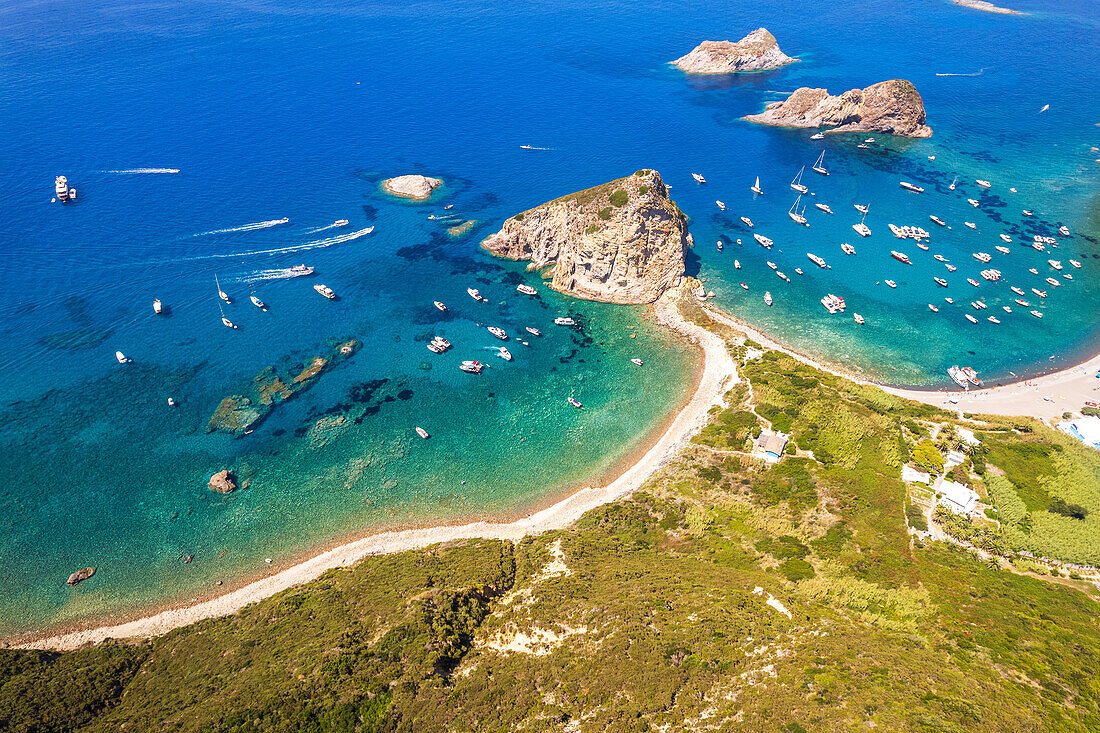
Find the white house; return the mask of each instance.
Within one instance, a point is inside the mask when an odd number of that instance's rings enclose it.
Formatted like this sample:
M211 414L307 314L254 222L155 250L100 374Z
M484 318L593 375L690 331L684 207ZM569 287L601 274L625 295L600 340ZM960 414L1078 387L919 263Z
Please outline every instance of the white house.
M968 515L973 511L979 498L977 493L965 485L945 480L937 487L937 491L943 495L940 502L950 510L958 514Z
M774 432L764 429L761 432L754 445L753 456L764 460L770 463L776 463L780 460L789 439L789 435L779 432Z
M962 465L966 460L966 455L957 450L953 450L948 452L945 458L944 471L946 472L957 466Z
M930 473L920 471L910 465L906 465L902 467L901 477L904 482L911 483L921 483L930 484Z
M1062 431L1074 437L1087 445L1096 449L1100 449L1100 417L1086 416L1070 421L1063 421L1056 426Z

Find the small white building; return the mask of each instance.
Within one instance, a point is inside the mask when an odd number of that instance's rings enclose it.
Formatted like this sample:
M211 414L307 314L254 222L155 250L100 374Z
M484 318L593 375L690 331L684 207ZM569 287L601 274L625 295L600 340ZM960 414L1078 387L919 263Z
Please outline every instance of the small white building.
M911 483L920 483L929 484L931 477L929 473L921 471L909 465L902 466L901 477L904 482Z
M957 466L962 465L966 460L966 455L957 450L953 450L948 452L945 458L944 471L946 472Z
M765 429L761 431L759 436L754 443L753 456L764 460L769 463L778 463L782 456L790 436L780 432L773 432Z
M977 493L965 485L945 480L937 487L937 491L942 494L940 503L957 514L968 515L973 511L979 498Z
M1095 449L1100 449L1100 417L1086 416L1070 421L1064 421L1058 424L1057 428Z

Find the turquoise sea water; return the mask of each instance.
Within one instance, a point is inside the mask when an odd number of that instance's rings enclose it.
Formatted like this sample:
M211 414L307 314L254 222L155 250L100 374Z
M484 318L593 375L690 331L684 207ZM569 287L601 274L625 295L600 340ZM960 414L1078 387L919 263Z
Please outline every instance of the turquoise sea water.
M517 210L648 166L662 171L696 238L688 269L718 293L718 305L800 348L892 383L942 386L950 363L972 363L994 379L1061 364L1094 349L1097 311L1097 171L1100 10L1089 4L1020 3L1029 17L990 16L941 2L801 4L562 3L557 4L276 2L251 3L96 2L61 6L16 1L0 8L0 246L5 288L0 289L0 467L0 634L82 620L208 592L213 582L263 571L324 542L383 526L522 511L613 468L686 397L692 352L644 321L644 310L574 301L541 288L536 300L515 293L518 282L540 285L522 266L485 256L476 243ZM756 127L738 119L804 84L839 91L894 77L910 78L923 94L934 136L922 141L809 140L810 133ZM243 439L203 434L202 427L222 396L241 391L268 364L286 372L351 337L364 346ZM763 24L802 62L773 73L689 79L666 64L705 38L735 38ZM831 176L806 181L835 216L808 209L808 230L789 221L790 179L824 144ZM447 184L428 204L397 201L378 192L380 179L410 171L442 177ZM544 330L506 364L484 349L495 342L478 324ZM950 275L925 252L890 238L886 222L920 224L959 271ZM1041 323L1014 307L1008 284L1050 289ZM248 488L223 498L204 488L210 473L230 464L250 478ZM1018 243L1065 223L1074 232L1054 255L1042 255ZM991 252L1007 283L971 288L978 250ZM1049 257L1085 263L1060 289L1041 284ZM835 291L869 322L827 316L817 300ZM63 172L80 192L76 205L50 204L53 177ZM225 309L239 331L220 325L214 274L237 302ZM871 204L869 240L852 233L855 202ZM777 244L769 254L737 222L743 213ZM991 306L977 327L963 320L969 301L981 295ZM86 564L101 568L95 578L71 590L63 579ZM481 378L460 373L454 364L472 357L492 364ZM453 239L444 228L467 218L482 222L468 237ZM440 358L423 347L438 332L458 347ZM316 278L286 279L284 269L302 261L317 268ZM584 328L573 332L550 324L558 313L576 313ZM335 288L341 299L327 302L309 288L318 280ZM1002 304L1013 305L1000 327L983 321ZM994 252L1001 230L1015 238L1008 256ZM271 308L263 314L246 302L250 286ZM897 188L904 178L927 188L919 197ZM908 269L888 256L896 246L913 257ZM786 285L765 266L769 259L793 277ZM755 200L747 188L758 174L767 194ZM817 270L805 252L825 256L833 269ZM153 297L168 304L168 317L153 316ZM480 287L490 303L469 300L468 286ZM950 232L930 224L930 212L949 220ZM948 293L959 304L929 312ZM853 242L860 254L845 258L841 241ZM415 437L417 423L434 434L429 442ZM586 404L581 413L564 402L570 394ZM975 177L995 183L979 196ZM120 367L116 348L135 360ZM453 307L441 316L433 298Z

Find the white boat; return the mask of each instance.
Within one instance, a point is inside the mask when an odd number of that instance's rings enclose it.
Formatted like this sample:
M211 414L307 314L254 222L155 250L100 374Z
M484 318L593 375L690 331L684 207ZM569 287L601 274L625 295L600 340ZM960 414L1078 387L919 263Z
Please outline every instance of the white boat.
M804 172L805 166L803 166L791 183L790 187L801 194L805 194L809 192L809 188L801 183L802 176Z
M535 336L541 336L541 331L535 328L531 327L525 327L525 330L529 333Z
M516 289L519 293L527 295L533 296L537 294L537 290L534 288L526 284L519 284Z
M695 173L690 173L696 182L701 184L706 183L706 179L701 174Z
M930 215L929 217L931 221L941 226L946 226L945 221L941 218L935 215Z
M1011 237L1004 233L1002 233L998 235L1002 241L1006 243L1011 243L1012 241Z
M985 188L990 188L992 184L988 180L978 179L974 182L979 186Z
M741 282L743 283L740 283L740 287L745 290L749 290L749 286L745 282Z
M826 268L827 264L825 260L819 256L811 253L807 253L807 257L821 268Z
M641 359L637 358L632 358L630 361L636 365L639 366L643 366L643 362Z
M871 229L865 224L866 212L865 210L863 218L860 222L852 226L853 230L863 237L867 237L871 235Z
M956 188L958 177L956 176L953 181L949 186L950 191L951 190L955 190Z
M868 138L863 141L866 144L873 144L876 140L872 137L873 138Z
M930 162L934 162L936 160L936 156L934 155L931 155L927 156L927 158Z
M796 268L795 270L796 274L800 275L804 275L804 270L803 272L802 268Z
M318 283L313 286L314 290L325 297L329 299L335 299L336 295L334 291L326 285Z
M766 305L771 306L773 303L773 299L770 291L766 291L763 298Z
M1047 277L1045 281L1053 287L1058 287L1062 284L1052 277Z
M251 303L262 311L266 312L267 308L265 303L255 295L251 293L250 298Z
M899 184L901 187L907 190L918 193L923 193L924 189L921 187L911 183L903 181L899 182Z
M571 396L567 398L568 403L578 409L582 409L583 407L582 403Z
M976 223L967 221L963 224L967 227L971 229L976 230Z
M1059 271L1063 269L1062 263L1059 261L1051 259L1048 259L1048 264L1054 269Z
M168 406L173 406L173 407L177 405L177 403L174 398L168 396L167 401Z
M820 174L825 175L829 175L828 170L824 168L823 163L824 153L824 149L823 149L818 159L813 166L812 170Z
M763 194L762 190L760 186L760 181L759 176L757 176L754 185L749 188L756 194Z
M975 207L979 207L980 203L976 200L968 197L967 201L971 206Z
M936 253L938 254L933 255L934 259L940 262L947 262L947 260L943 255Z
M439 301L433 301L434 305L438 310L445 313L448 309L446 305Z
M750 228L755 227L751 219L745 216L741 216L740 219L744 224Z
M1062 277L1067 280L1073 280L1073 276L1070 272L1066 272L1062 274Z
M742 268L741 264L738 259L737 261L735 258L734 266L735 264L735 269L739 269L738 270Z
M854 208L859 212L864 215L868 214L869 207L869 203L868 205L862 204L854 204Z
M759 244L766 248L770 249L773 245L773 240L767 237L757 233L754 233L754 237Z
M929 245L923 242L919 241L917 241L916 246L920 249L924 250L925 251L929 251Z
M1033 287L1031 289L1034 294L1041 298L1047 298L1047 292Z
M832 214L834 213L831 209L827 204L819 203L815 203L815 207L824 212L828 214Z
M972 278L967 278L967 282L973 286L975 287L979 287L980 283L976 280Z
M1041 319L1043 316L1042 312L1041 312L1037 310L1032 310L1031 309L1030 314L1035 317Z
M1024 209L1026 210L1022 210L1022 213L1024 216L1031 217L1033 216L1033 211Z
M1009 190L1012 193L1017 193L1017 189L1014 187L1010 187Z
M945 297L944 300L949 304L954 304L954 302L953 298L949 297Z
M481 295L478 289L472 288L467 288L467 292L470 296L470 297L476 301L481 302L485 299Z
M945 268L950 272L954 272L958 269L953 265L949 263L945 263Z
M349 220L343 219L339 219L334 222L331 226L335 228L340 227L346 226L349 224Z
M469 373L480 374L485 365L478 361L465 360L461 362L459 366L460 370Z
M217 275L215 273L215 279L219 298L228 304L232 303L230 297L220 288L220 284L218 281Z
M939 312L939 308L929 302L928 307L932 312Z
M989 263L992 258L988 253L982 252L976 252L972 254L973 258L983 263Z
M221 321L225 327L232 329L236 329L237 327L233 322L223 315L222 314Z
M946 371L952 379L961 387L965 389L969 389L970 382L958 366L952 366Z
M831 315L839 312L843 312L846 308L846 304L843 298L831 293L829 293L820 300L821 303Z
M911 265L912 263L909 257L905 254L897 251L891 250L890 253L892 257L905 264Z
M811 135L810 139L813 140L820 140L825 138L825 137L824 133L819 132L812 135Z
M512 361L513 358L512 355L506 347L500 346L497 351L497 355L502 359L506 361Z
M124 355L122 351L116 351L115 356L118 363L123 364L133 361Z
M155 299L153 302L153 309L155 314L159 315L163 313L163 305L161 300Z
M776 270L776 273L777 277L787 282L790 282L790 278L781 271Z
M972 301L971 303L972 307L976 310L980 310L987 309L988 306L983 302L979 301Z
M68 185L66 176L60 175L55 178L55 196L57 200L62 203L65 203L70 200L70 196L72 192Z
M840 245L843 252L848 255L856 255L856 250L853 245L847 243L843 243Z
M895 289L897 286L896 282L892 280L884 280L885 284L890 287L890 288Z
M854 319L857 324L862 325L866 322L862 315L858 314L859 313L854 313Z
M314 268L303 264L299 264L291 267L289 271L291 277L298 277L313 274Z
M492 326L486 326L487 330L494 336L502 340L507 340L508 336L504 330L498 327Z
M857 145L857 148L864 149L865 149L869 148L869 144L861 143Z
M1046 250L1045 244L1039 241L1036 241L1031 244L1032 248L1038 251L1042 252Z
M1059 234L1063 236L1070 236L1070 231L1067 226L1063 225L1058 228Z
M977 318L972 315L968 313L969 314L965 314L965 318L972 323L976 324L978 322Z
M1011 313L1012 311L1011 307L1010 307L1006 305L1002 305L1002 310L1007 313Z
M1003 254L1010 254L1010 249L1006 247L999 245L994 248L999 252Z
M1012 292L1016 293L1016 294L1021 296L1025 295L1025 292L1020 288L1016 286L1011 286L1010 288Z
M568 326L572 326L577 324L571 317L558 317L553 320L556 325Z
M777 270L777 264L771 261L767 261L766 263L769 268L773 270Z
M1082 266L1081 262L1078 261L1074 259L1070 259L1069 262L1074 268L1081 268Z
M719 209L723 211L727 210L726 209L726 206L723 201L717 200L715 202Z
M797 224L807 226L808 226L807 220L797 209L801 197L801 193L792 206L787 215Z
M421 438L427 440L430 436L426 430L419 426L415 426L414 428L416 432Z
M945 279L938 277L933 277L935 282L942 287L948 287L948 283Z

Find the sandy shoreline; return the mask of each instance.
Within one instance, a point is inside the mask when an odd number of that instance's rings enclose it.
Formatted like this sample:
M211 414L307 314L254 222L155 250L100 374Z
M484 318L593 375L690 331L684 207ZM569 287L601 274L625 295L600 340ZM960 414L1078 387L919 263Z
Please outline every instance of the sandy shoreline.
M1030 416L1049 421L1060 418L1064 412L1079 411L1086 401L1100 402L1100 380L1095 376L1100 369L1100 354L1077 365L1029 379L1000 386L973 390L966 392L959 390L923 390L898 388L874 382L816 360L784 345L719 309L708 305L704 308L712 317L743 332L751 339L770 349L781 351L815 368L860 384L876 386L891 394L952 411L1013 416Z
M477 538L518 540L526 536L568 526L589 510L632 493L667 462L706 423L710 408L722 402L724 393L738 378L735 365L722 339L699 327L683 321L670 294L655 303L656 320L700 346L704 359L702 374L688 403L674 418L656 442L642 457L606 486L584 488L551 506L528 516L511 522L478 521L456 526L440 526L382 532L340 545L286 569L214 598L192 605L167 610L137 620L16 643L19 648L66 650L109 639L142 638L158 635L203 619L225 616L286 589L310 581L329 569L350 566L368 556L405 551L447 541Z

